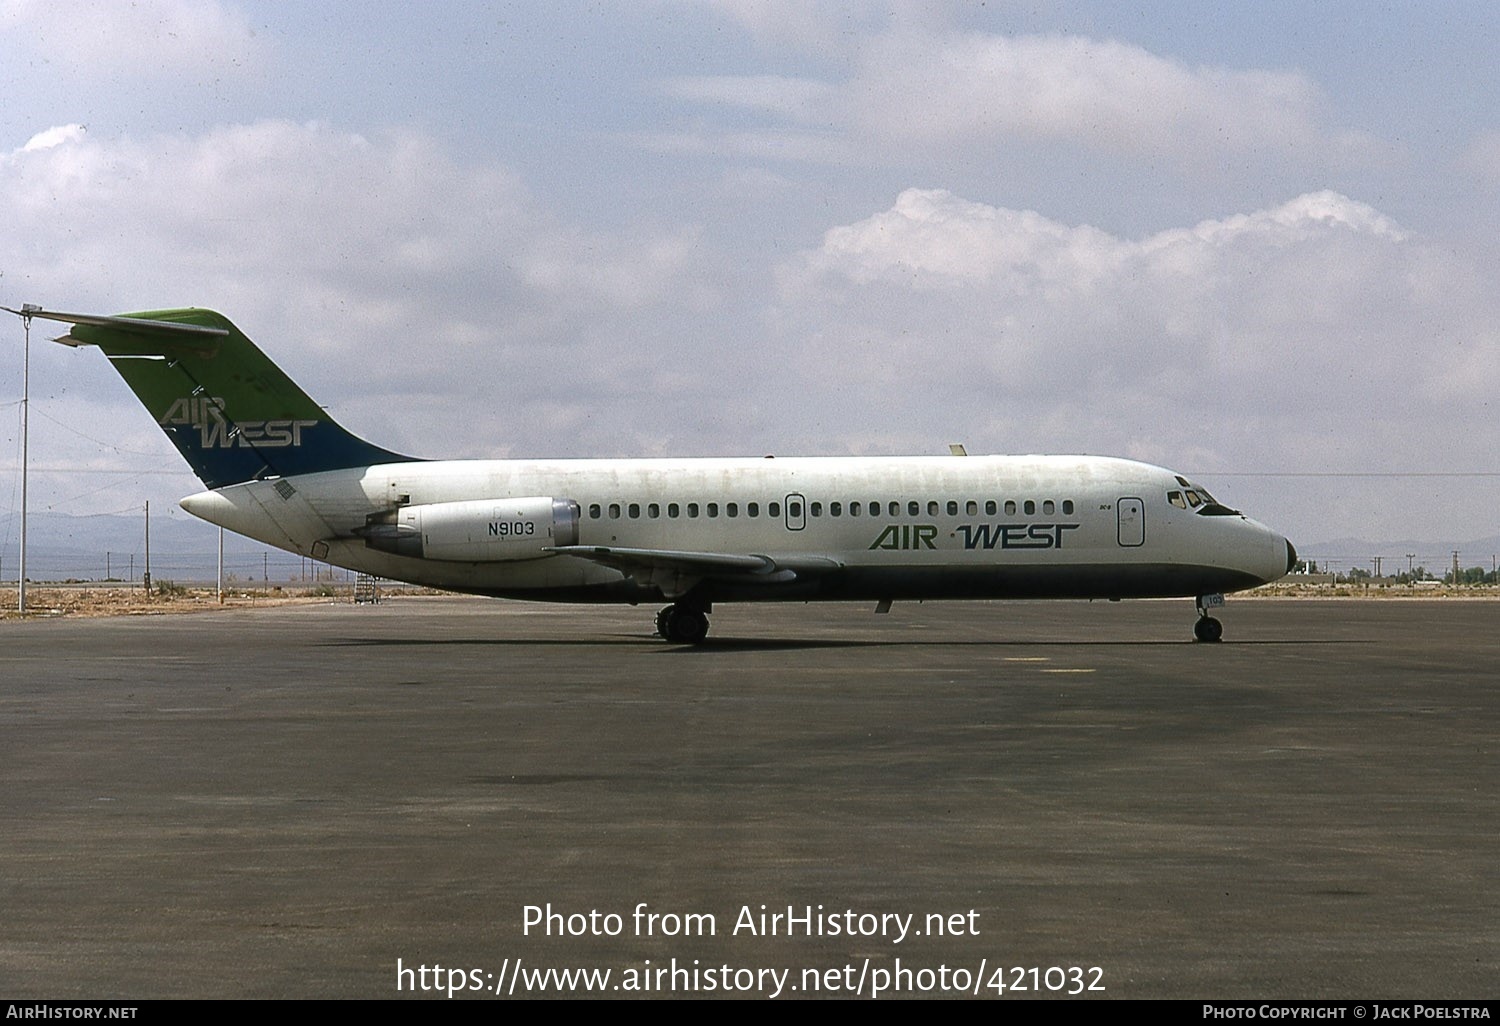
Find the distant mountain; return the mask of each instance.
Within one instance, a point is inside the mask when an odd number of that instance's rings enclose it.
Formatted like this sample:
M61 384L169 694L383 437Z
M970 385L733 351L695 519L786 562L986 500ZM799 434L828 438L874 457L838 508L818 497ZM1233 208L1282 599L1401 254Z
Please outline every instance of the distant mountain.
M140 580L145 568L145 511L134 515L75 516L35 511L28 516L27 577L34 581L87 580ZM171 507L161 512L153 508L150 527L150 560L153 579L181 582L211 582L216 579L219 529ZM314 562L225 531L224 558L226 579L283 583L313 580ZM0 514L0 581L15 582L19 563L20 513ZM317 564L322 579L329 579L327 564ZM334 571L341 581L346 572Z

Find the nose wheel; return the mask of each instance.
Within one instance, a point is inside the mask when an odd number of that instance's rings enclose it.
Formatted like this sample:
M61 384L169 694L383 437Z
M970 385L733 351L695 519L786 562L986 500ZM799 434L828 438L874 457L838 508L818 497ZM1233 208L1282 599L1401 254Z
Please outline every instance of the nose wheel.
M1222 607L1225 601L1222 594L1199 596L1195 601L1199 617L1194 626L1194 637L1197 642L1214 643L1221 641L1223 633L1222 623L1207 612L1211 608Z
M703 641L707 634L709 627L708 618L702 610L682 604L674 604L664 608L657 614L656 621L657 633L667 641L686 644L697 644Z

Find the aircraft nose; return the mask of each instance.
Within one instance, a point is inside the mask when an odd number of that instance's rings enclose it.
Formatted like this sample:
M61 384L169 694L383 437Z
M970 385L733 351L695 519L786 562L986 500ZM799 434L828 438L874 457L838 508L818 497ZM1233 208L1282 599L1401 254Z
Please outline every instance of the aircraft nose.
M1289 539L1284 539L1287 557L1286 568L1286 573L1291 574L1295 568L1298 561L1297 553L1295 548Z

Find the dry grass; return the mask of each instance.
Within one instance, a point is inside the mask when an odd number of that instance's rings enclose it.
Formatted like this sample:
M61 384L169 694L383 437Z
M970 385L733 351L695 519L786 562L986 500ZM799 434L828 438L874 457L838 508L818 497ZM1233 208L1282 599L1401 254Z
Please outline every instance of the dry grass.
M336 585L273 587L269 590L239 588L226 591L222 605L212 587L185 586L164 582L148 595L141 585L63 584L30 584L27 589L27 617L82 617L177 614L233 607L240 608L353 601L349 586ZM0 594L0 620L18 619L16 587L11 583Z

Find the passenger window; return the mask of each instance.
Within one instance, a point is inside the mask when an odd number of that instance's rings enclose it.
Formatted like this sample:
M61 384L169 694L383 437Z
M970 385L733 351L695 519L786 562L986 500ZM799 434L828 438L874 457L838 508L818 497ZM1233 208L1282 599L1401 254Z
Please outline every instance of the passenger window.
M1073 500L1063 500L1062 505L1062 513L1066 515L1072 515L1075 509Z
M733 518L737 518L739 514L738 504L732 502L727 504L726 511L727 516Z
M842 510L842 504L837 501L829 503L829 512L830 516L835 517L841 516Z
M1005 514L1008 516L1014 516L1017 512L1017 503L1013 500L1006 500L1004 506Z
M802 503L793 501L788 504L788 516L794 519L801 518L803 514Z
M591 519L600 519L602 515L602 509L600 504L595 503L590 505L589 510Z
M1024 503L1024 511L1027 516L1036 514L1036 504L1034 500L1026 500Z
M759 516L759 504L755 502L751 502L747 504L747 516L754 518Z
M711 502L707 504L707 516L710 518L717 518L719 515L719 507L717 503Z
M849 503L849 515L853 517L858 517L861 513L861 505L858 501Z
M871 501L869 504L869 516L876 517L880 516L881 507L879 501Z
M997 503L993 500L987 500L985 504L985 514L992 516L997 513Z
M610 519L619 519L622 514L622 509L619 503L611 503L609 506L609 515Z
M700 514L700 508L698 503L691 502L687 504L687 514L689 518L697 518Z
M628 514L631 519L639 519L641 512L641 506L637 503L631 503L628 507Z
M889 516L896 517L900 515L900 504L896 501L891 501L889 504Z
M677 519L680 515L680 508L678 503L669 503L667 509L669 518Z
M930 517L935 517L939 515L940 509L939 503L935 500L930 500L927 505L927 512Z
M653 502L648 505L647 510L648 517L652 519L657 519L660 517L661 509L659 504Z
M915 500L910 500L907 505L907 511L909 516L915 517L920 514L920 503Z
M768 504L768 515L773 518L779 518L781 515L781 507L779 502L772 502Z
M1055 506L1054 501L1049 499L1043 501L1042 510L1044 515L1051 515L1055 513Z
M822 506L821 502L815 501L810 504L810 515L814 517L820 517L822 514Z
M974 500L968 500L966 503L966 514L972 516L978 514L978 503Z

